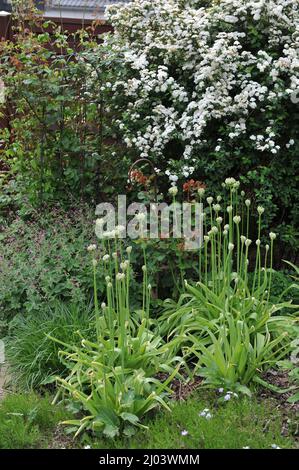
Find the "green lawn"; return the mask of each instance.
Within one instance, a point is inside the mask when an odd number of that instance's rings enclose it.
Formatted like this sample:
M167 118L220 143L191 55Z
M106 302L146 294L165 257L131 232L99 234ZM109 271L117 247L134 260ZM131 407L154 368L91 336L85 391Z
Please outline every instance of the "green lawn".
M52 406L50 397L40 397L34 394L18 395L8 395L0 404L0 448L86 447L111 449L116 448L129 448L208 449L215 448L230 449L246 447L264 449L271 448L273 444L283 448L297 448L298 444L293 437L285 437L281 435L283 417L277 409L272 401L265 401L259 404L256 399L242 398L234 398L224 404L220 404L216 395L212 393L197 392L193 397L182 403L178 402L174 403L172 413L162 412L155 415L148 419L149 431L140 430L133 438L128 439L102 440L85 435L82 439L75 441L65 435L62 427L57 427L59 422L69 416L61 406ZM199 413L208 408L208 419ZM294 423L298 417L290 415L289 417Z

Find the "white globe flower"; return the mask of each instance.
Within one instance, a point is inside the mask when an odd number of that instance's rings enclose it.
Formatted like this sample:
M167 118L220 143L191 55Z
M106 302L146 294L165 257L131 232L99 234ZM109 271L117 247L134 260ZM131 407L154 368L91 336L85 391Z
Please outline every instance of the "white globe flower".
M178 194L178 190L177 186L174 186L170 187L168 191L171 196L174 197Z

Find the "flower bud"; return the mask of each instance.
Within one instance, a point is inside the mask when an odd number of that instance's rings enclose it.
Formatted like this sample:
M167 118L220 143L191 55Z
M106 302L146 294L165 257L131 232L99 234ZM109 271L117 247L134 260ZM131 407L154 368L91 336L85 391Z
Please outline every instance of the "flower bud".
M272 232L270 232L269 236L272 241L276 239L277 236L276 233Z
M178 190L177 186L173 186L171 187L170 187L168 191L171 196L174 197L177 195L178 191Z

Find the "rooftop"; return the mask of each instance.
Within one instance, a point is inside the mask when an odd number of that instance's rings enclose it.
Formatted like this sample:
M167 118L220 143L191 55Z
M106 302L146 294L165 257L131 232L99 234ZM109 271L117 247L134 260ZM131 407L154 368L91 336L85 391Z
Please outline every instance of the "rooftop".
M36 0L36 4L42 9L44 10L44 13L47 18L61 17L66 18L83 18L88 19L103 18L106 7L112 4L122 4L129 3L130 0L43 0ZM11 10L11 0L0 0L0 10L9 11Z

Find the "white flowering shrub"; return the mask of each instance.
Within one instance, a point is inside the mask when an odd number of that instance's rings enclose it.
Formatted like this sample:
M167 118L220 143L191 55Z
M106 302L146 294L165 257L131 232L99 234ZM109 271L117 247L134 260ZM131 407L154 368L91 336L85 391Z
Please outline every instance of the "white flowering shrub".
M199 177L209 182L220 181L229 174L241 174L248 183L255 183L258 197L272 209L272 218L278 208L287 203L294 205L294 174L298 173L297 153L298 148L299 62L299 0L188 0L136 0L124 6L111 6L108 10L108 17L115 29L114 35L106 39L117 62L113 83L108 83L114 107L120 114L117 122L127 146L137 156L150 158L161 169L171 175L175 174L182 178ZM290 172L289 192L281 197L277 195L277 188L287 177Z

